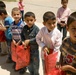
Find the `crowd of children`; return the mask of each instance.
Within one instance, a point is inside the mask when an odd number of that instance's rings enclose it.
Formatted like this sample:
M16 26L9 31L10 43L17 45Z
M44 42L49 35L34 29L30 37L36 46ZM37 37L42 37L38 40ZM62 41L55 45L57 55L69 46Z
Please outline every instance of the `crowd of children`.
M22 68L18 70L20 74L24 74L28 68L30 75L40 75L39 72L40 61L39 54L39 45L41 48L41 53L43 69L43 74L46 75L47 75L46 70L45 62L46 63L45 57L45 53L48 57L50 54L54 54L57 53L57 58L55 66L57 66L54 68L58 68L64 71L65 71L66 74L64 75L75 75L76 73L76 52L75 54L76 46L76 24L76 12L71 13L71 10L67 7L68 1L69 0L61 0L62 7L59 8L57 12L57 17L52 11L48 11L43 14L43 22L44 28L43 26L40 30L35 23L36 19L36 17L34 13L32 12L26 12L24 15L24 7L23 0L19 0L18 7L14 7L11 12L11 17L9 16L7 12L5 3L2 1L0 1L0 56L8 55L6 62L9 63L11 62L15 64L14 65L13 68L15 69L16 64L17 63L12 60L12 52L11 47L13 43L14 48L16 48L21 45L25 48L24 49L28 48L29 45L30 49L30 63ZM66 37L67 31L69 32L69 37ZM61 31L63 28L63 39L62 36ZM53 60L52 58L51 62ZM49 64L48 62L47 64Z

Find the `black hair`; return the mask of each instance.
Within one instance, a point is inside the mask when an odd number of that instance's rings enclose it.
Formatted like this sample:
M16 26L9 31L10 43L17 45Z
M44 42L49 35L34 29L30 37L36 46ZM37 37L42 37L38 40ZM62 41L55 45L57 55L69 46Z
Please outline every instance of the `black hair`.
M69 26L72 22L76 21L76 11L72 13L71 13L69 17L68 18L67 23L68 28Z
M62 0L60 1L63 3L65 1L68 3L68 0Z
M32 16L34 18L35 18L35 14L32 12L26 12L24 16L24 18Z
M43 18L44 23L45 22L51 19L52 20L56 20L56 17L54 13L50 11L48 11L44 13Z
M1 8L0 6L0 15L4 14L7 15L7 12L5 8Z
M5 8L6 8L6 6L4 2L2 1L0 1L0 7Z

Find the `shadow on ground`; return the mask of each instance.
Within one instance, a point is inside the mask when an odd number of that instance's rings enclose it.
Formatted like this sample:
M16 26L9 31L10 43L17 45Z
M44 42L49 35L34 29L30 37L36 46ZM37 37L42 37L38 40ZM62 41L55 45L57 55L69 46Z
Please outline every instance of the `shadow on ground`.
M13 68L13 63L6 63L7 56L0 56L0 63L1 69L9 71L10 75L19 75L19 72L16 72ZM27 74L25 75L30 75L28 72L23 75Z

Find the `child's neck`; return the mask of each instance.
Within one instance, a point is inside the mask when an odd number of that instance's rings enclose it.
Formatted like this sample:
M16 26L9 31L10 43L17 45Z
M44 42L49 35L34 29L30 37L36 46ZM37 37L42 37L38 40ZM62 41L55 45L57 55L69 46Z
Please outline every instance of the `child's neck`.
M17 24L22 20L17 20L19 21L15 21L14 20L15 24Z
M66 7L62 6L65 10L67 7L66 5Z

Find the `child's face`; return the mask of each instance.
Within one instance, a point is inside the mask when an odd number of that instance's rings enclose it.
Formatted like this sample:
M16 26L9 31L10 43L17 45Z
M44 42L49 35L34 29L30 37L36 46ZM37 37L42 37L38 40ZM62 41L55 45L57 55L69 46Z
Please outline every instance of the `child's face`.
M66 0L65 0L62 2L61 3L64 9L65 7L66 9L68 2Z
M13 11L12 16L17 23L21 18L21 15L20 11Z
M2 15L0 15L0 20L4 20L5 16L2 12Z
M67 29L70 35L70 40L71 38L72 43L76 43L76 21L72 22L69 26L68 28L67 26Z
M31 16L30 17L26 17L24 20L29 28L33 26L36 20L36 19Z
M24 0L19 0L21 2Z
M49 20L45 22L42 23L45 25L49 32L50 32L55 28L56 24L56 20Z

